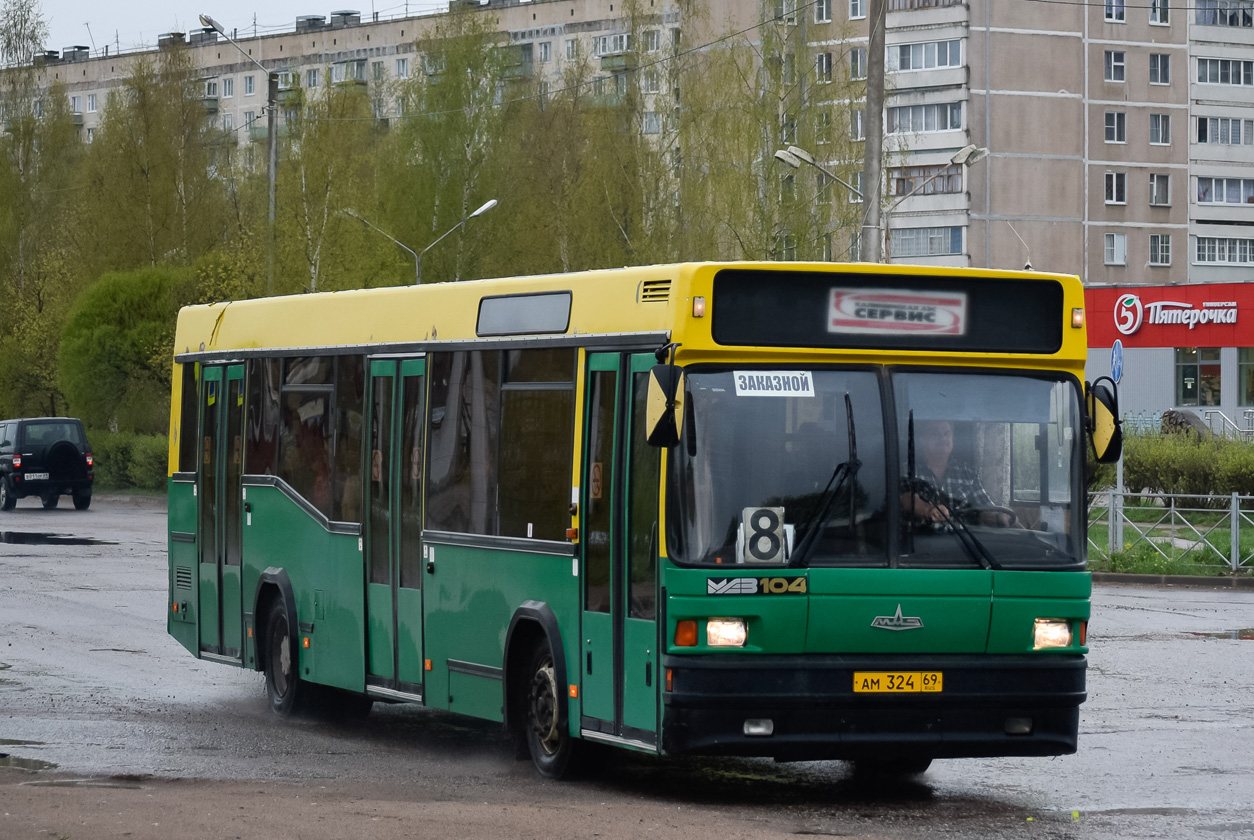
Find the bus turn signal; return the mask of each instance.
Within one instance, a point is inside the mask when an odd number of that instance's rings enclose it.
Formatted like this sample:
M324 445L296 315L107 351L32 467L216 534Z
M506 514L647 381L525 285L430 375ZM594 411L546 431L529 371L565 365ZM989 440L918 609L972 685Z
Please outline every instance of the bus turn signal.
M697 622L693 620L682 620L677 622L674 640L675 646L686 647L696 646L698 637L697 628Z

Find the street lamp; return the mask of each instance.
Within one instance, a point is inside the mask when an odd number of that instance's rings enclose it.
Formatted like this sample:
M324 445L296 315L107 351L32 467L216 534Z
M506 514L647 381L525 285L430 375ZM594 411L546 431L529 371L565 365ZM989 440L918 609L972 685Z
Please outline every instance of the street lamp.
M345 208L341 212L346 215L356 219L383 236L390 240L401 249L407 252L416 259L416 284L421 284L421 255L372 223L363 217L357 212L350 208Z
M859 189L855 188L818 163L808 151L796 146L789 146L787 150L778 150L773 154L776 159L795 169L805 163L817 169L829 178L841 184L862 199L865 197ZM968 167L985 158L989 153L988 149L971 144L964 147L951 156L950 163L954 165L962 165ZM888 214L904 201L944 173L938 172L916 185L909 193L900 197L886 208L884 216L885 221L884 230L888 229L887 222ZM868 229L878 238L880 234L880 225L863 225L864 238Z
M268 217L269 235L267 263L267 295L273 294L274 282L276 200L277 162L277 112L278 74L270 71L255 59L227 34L223 26L208 14L199 14L199 20L203 26L214 30L221 35L243 55L266 74L267 82L267 102L266 106L268 142Z
M429 250L445 238L460 228L471 219L483 214L497 205L497 199L490 199L456 224L442 235L428 245L416 256L417 268L417 277L416 284L421 284L421 260L423 255Z

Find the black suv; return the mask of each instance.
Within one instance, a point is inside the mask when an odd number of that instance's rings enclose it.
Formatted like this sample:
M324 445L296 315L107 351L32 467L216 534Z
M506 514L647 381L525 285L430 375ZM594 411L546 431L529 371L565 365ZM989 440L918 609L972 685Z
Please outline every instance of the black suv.
M93 480L93 459L81 421L75 418L54 417L7 420L0 421L0 510L11 511L19 499L30 496L39 497L45 509L55 509L62 494L72 494L75 509L86 510L91 503Z

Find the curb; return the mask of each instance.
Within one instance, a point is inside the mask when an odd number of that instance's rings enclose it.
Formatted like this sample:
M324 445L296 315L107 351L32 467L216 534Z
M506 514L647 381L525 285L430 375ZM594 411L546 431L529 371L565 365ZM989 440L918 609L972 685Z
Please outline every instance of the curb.
M1093 583L1109 583L1163 586L1185 586L1215 588L1254 589L1254 576L1245 575L1239 576L1199 576L1159 575L1101 572L1092 572Z

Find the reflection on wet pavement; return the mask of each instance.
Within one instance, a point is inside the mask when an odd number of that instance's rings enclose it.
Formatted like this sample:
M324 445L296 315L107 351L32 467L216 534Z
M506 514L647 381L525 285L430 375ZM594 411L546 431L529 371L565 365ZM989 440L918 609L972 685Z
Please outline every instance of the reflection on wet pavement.
M41 546L117 545L117 543L109 541L47 533L7 531L0 531L0 543Z

